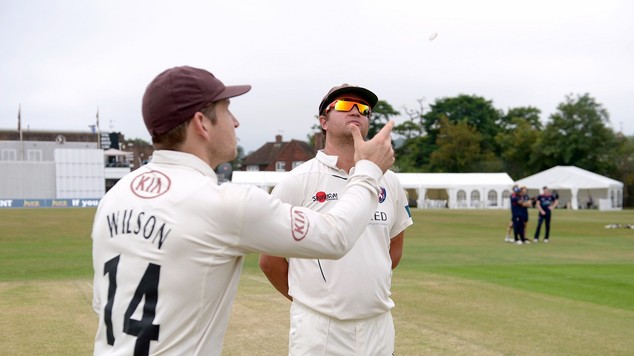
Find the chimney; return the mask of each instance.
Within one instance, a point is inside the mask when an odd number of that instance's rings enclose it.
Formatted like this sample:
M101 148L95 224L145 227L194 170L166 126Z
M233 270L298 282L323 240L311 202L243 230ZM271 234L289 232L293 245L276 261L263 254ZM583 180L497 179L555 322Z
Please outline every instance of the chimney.
M282 143L282 135L279 135L279 134L275 136L275 143Z

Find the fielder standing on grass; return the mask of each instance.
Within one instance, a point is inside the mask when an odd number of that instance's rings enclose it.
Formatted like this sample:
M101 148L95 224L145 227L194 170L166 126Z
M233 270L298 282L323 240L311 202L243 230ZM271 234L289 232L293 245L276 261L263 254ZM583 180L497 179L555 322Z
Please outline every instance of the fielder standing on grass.
M539 212L538 215L538 222L534 236L534 242L538 243L539 239L541 226L545 221L545 229L544 242L547 243L549 242L550 232L550 226L552 213L552 209L556 208L558 204L558 199L555 195L551 194L550 189L544 185L542 194L538 195L536 199L536 206Z
M147 86L142 105L143 117L156 149L150 162L121 179L102 199L97 210L92 231L94 280L93 308L100 315L94 350L95 355L219 355L240 276L244 254L252 253L311 258L339 258L350 250L374 213L380 190L378 181L394 161L390 133L393 126L391 121L372 141L364 142L358 126L350 127L354 141L354 173L349 178L341 198L329 212L322 213L280 202L258 188L218 183L214 168L219 164L236 158L236 128L240 125L229 109L229 99L246 93L251 86L226 86L206 70L189 67L177 67L162 72Z
M394 325L390 311L394 306L390 291L392 271L398 264L402 255L405 229L413 223L405 193L396 175L388 170L380 180L381 192L377 201L370 203L373 211L360 240L347 255L337 261L317 259L275 257L264 255L260 256L260 267L277 290L292 301L290 311L289 355L347 355L374 356L393 355L395 335ZM377 95L364 88L346 84L330 89L319 105L319 119L325 138L325 148L317 153L316 157L296 168L274 188L272 195L292 205L303 206L322 212L330 211L347 193L344 188L354 171L354 142L351 128L358 126L363 136L367 135L371 110L378 102Z
M528 213L527 208L533 205L532 204L528 196L526 187L518 187L514 186L514 191L510 198L513 224L514 242L519 245L531 243L525 237L526 226L528 219Z

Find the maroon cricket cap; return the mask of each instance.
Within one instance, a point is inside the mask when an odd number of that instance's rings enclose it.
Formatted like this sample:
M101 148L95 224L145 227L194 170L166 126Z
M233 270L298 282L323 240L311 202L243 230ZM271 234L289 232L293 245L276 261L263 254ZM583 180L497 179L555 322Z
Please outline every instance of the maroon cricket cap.
M213 102L241 95L251 90L251 85L226 86L211 73L203 69L184 66L168 69L157 76L147 87L142 102L142 112L145 124L152 137L156 137L164 134L180 124L191 118L206 105Z
M369 90L362 87L350 85L345 83L341 85L331 88L322 100L319 106L319 115L322 115L328 105L334 101L338 97L342 95L350 93L355 94L364 99L372 110L378 101L378 97L374 93Z

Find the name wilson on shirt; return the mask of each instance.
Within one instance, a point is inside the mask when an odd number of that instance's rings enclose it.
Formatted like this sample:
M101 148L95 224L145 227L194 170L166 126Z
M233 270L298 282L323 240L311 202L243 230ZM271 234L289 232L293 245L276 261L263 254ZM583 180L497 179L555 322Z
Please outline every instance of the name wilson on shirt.
M107 215L107 221L111 239L118 236L132 236L145 239L153 244L157 245L158 249L161 249L172 229L163 221L155 216L142 211L136 211L133 209L128 209L121 211L117 211Z

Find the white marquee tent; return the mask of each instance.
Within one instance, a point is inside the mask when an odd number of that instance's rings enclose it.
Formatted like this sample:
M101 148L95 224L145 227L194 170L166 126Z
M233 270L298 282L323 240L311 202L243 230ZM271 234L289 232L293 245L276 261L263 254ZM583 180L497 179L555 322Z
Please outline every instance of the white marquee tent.
M514 182L507 173L398 173L397 175L403 187L411 196L415 195L418 208L448 208L452 209L475 208L485 208L504 209L509 208L510 200L510 190Z
M410 202L415 202L419 208L493 208L504 209L509 208L509 197L513 181L507 173L397 173L398 178L409 196ZM238 184L255 185L269 192L282 178L286 172L257 171L233 171L232 182Z
M580 208L598 208L601 210L618 210L622 209L624 184L616 180L573 166L556 166L549 169L522 179L517 181L517 184L527 186L530 196L536 196L545 185L552 191L557 191L559 198L559 206L562 207L566 206L576 210Z

